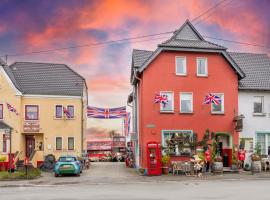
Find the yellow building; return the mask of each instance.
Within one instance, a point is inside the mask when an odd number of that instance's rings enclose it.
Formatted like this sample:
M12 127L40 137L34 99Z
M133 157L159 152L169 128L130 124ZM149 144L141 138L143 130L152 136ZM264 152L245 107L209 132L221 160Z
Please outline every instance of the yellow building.
M49 154L53 154L57 158L61 155L65 154L72 155L80 155L85 149L86 145L84 139L84 135L86 128L86 113L88 100L87 93L87 86L84 78L67 66L63 64L37 63L25 62L17 62L9 66L2 64L0 67L0 122L2 122L2 126L7 125L12 128L11 137L11 150L15 155L15 161L24 159L26 156L35 167L39 161L43 161L44 157ZM9 152L9 139L7 131L3 128L0 128L0 155L7 155Z

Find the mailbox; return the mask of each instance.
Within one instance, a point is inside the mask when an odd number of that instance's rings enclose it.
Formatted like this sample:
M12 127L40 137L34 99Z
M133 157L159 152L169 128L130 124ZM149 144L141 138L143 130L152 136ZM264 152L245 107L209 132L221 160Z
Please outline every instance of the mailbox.
M148 142L146 147L147 153L147 171L148 175L160 175L162 174L161 167L161 147L159 143L155 142L151 141L153 142Z

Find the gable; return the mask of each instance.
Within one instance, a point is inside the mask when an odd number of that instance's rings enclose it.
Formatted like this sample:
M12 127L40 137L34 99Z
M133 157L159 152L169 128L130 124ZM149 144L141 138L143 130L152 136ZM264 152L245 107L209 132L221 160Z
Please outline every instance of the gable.
M175 39L182 40L202 40L202 39L192 28L189 23L188 23L184 24L184 25L182 29L180 27L180 31L176 33L175 38Z
M8 93L11 94L13 93L17 95L22 95L21 91L14 85L12 80L11 80L9 76L4 69L4 67L0 65L0 90L2 94Z

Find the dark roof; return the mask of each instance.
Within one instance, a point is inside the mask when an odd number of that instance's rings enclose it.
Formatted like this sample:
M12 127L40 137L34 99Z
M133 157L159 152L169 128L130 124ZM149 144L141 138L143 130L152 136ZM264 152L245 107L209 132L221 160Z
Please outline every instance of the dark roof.
M66 65L64 64L43 63L23 62L17 62L9 66L4 66L4 69L17 89L23 93L21 94L42 95L50 95L73 96L82 96L83 94L84 85L86 84L84 78L78 74Z
M4 122L2 121L0 121L0 129L12 129L12 127L11 127Z
M133 65L136 69L137 68L141 67L144 62L151 56L153 52L151 51L142 50L134 49L132 54L133 58Z
M243 89L262 90L270 90L270 59L266 54L244 53L228 52L229 54L244 72L246 76L245 78L239 81L239 89Z
M226 48L222 46L206 41L194 27L190 22L191 21L187 20L186 21L179 29L175 31L172 37L168 40L158 45L160 47L174 47L189 48L208 49L223 49L225 50Z

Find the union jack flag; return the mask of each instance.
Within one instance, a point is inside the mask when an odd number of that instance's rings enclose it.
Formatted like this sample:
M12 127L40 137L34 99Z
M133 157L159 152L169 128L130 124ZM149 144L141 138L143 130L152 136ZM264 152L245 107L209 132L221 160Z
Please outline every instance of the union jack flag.
M19 115L19 114L15 108L8 103L6 103L7 105L8 110L11 112L13 112L17 115Z
M220 97L214 94L210 93L206 96L205 97L204 102L202 103L207 104L208 104L212 103L216 105L219 105L221 102L222 101Z
M128 136L130 133L130 126L131 114L128 112L127 112L125 117L124 120L125 134L125 136Z
M155 100L154 98L155 103L162 103L163 105L164 108L168 102L168 96L166 95L161 95L157 93L155 95Z
M88 106L87 110L87 114L88 118L92 118L107 119L111 119L122 118L126 116L126 107L108 108L100 108L89 106Z
M70 113L66 107L63 107L63 112L66 116L68 119L74 118L73 117L71 113Z

